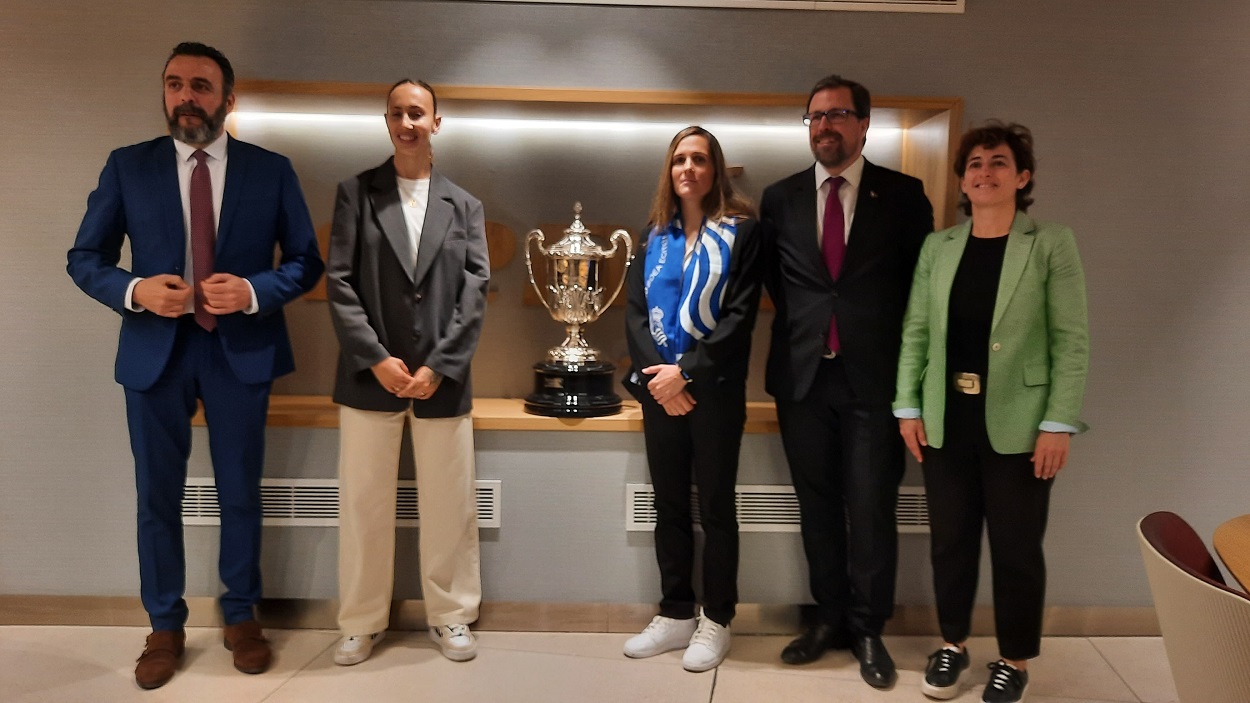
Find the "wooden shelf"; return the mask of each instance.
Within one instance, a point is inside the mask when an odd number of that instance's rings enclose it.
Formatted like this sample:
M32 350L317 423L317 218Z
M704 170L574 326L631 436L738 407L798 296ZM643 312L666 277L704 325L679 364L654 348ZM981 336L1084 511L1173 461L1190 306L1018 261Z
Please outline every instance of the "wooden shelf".
M596 418L568 419L537 416L525 413L523 399L501 398L476 398L474 402L473 417L475 430L510 431L580 431L641 432L643 423L640 406L636 401L626 399L622 412L616 415ZM338 406L332 402L330 396L292 395L273 395L270 400L268 427L285 427L337 428L339 424ZM757 434L776 433L778 429L774 404L770 402L748 402L745 432ZM202 408L193 419L194 426L205 426Z

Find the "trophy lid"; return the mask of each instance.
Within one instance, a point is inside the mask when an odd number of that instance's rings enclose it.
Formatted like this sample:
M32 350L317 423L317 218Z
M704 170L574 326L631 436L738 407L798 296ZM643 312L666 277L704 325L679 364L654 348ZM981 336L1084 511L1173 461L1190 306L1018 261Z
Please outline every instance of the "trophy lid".
M606 250L595 243L591 236L591 231L585 227L581 220L582 206L580 202L575 202L573 208L574 220L570 227L564 230L564 237L546 248L547 255L553 258L576 259L600 259L605 258Z

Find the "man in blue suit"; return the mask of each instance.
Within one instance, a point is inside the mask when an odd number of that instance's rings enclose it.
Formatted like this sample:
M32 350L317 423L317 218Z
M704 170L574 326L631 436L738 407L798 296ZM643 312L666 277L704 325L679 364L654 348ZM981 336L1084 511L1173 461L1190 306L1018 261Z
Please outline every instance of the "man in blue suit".
M267 669L272 657L252 608L260 598L261 477L267 407L272 380L295 368L281 307L310 289L324 271L309 214L289 159L224 135L224 120L235 104L233 71L224 54L201 43L183 43L174 48L163 71L164 110L171 136L114 150L108 159L68 257L68 273L82 290L123 317L114 376L124 389L138 495L138 546L142 600L153 628L136 668L136 683L146 689L160 687L174 675L183 654L187 614L181 504L197 398L203 403L221 514L219 572L226 589L221 598L225 644L240 671L257 674ZM130 239L131 270L119 266L123 242ZM275 267L275 246L281 254Z

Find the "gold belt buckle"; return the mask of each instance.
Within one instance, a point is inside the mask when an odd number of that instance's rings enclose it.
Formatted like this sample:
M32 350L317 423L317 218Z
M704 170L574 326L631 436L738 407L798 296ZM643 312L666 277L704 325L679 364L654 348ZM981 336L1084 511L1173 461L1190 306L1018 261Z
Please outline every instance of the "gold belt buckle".
M971 373L958 372L953 374L953 381L954 389L961 393L971 395L979 395L982 391L981 378L979 374Z

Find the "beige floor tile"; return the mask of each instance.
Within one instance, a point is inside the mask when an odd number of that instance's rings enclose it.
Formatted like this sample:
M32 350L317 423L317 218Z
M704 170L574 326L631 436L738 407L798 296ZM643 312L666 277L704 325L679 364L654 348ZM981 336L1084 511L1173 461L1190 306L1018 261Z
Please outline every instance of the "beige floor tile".
M490 703L579 703L590 700L600 703L674 702L687 703L710 700L714 674L691 674L681 669L679 656L668 666L641 663L623 658L615 659L514 650L488 645L490 636L498 633L483 633L477 659L459 664L445 659L423 633L392 633L368 661L352 667L335 667L329 649L267 699L264 703L310 703L314 701L366 700L373 703L425 700L448 700ZM543 637L542 648L564 648L568 643Z
M520 651L601 659L629 661L623 653L623 644L632 635L611 633L546 633L478 631L479 647L484 650ZM637 661L642 662L662 662L680 665L681 651Z
M1137 703L1137 698L1119 675L1106 661L1087 638L1047 638L1042 641L1041 656L1030 665L1030 698L1048 696L1057 698L1086 699L1102 701L1125 701Z
M336 638L332 633L309 631L268 631L276 653L273 669L263 674L251 676L234 671L230 653L223 648L219 628L189 628L186 653L180 671L168 685L153 691L141 691L133 681L133 667L148 630L144 628L94 627L0 627L0 697L7 703L87 703L139 701L146 703L214 703L225 700L235 703L249 703L262 701L317 655L326 650Z
M1158 637L1123 637L1119 638L1090 638L1091 642L1127 684L1138 698L1145 703L1176 703L1179 699L1174 683L1162 639Z
M693 674L681 670L679 651L635 662L620 654L625 634L481 632L479 659L461 665L445 660L423 632L393 632L370 660L354 667L336 667L331 660L338 634L326 631L269 631L277 655L274 670L255 677L234 672L217 628L191 628L184 667L168 686L153 692L141 692L133 683L133 665L147 630L127 627L0 627L0 698L7 703L175 703L327 703L347 700L402 701L441 699L516 703L621 702L727 703L769 700L834 700L849 703L925 700L918 690L927 656L938 643L930 637L886 637L887 644L899 667L900 680L892 691L874 691L860 680L856 663L848 652L832 652L810 666L788 667L777 658L789 637L735 635L730 656L717 673ZM1043 642L1043 655L1032 667L1031 703L1117 703L1142 700L1152 703L1176 701L1160 639L1154 638L1049 638ZM968 643L973 657L972 669L957 703L976 703L986 679L986 663L997 656L993 638L975 638Z
M729 657L721 667L742 671L769 671L775 673L861 681L857 662L848 650L829 651L818 661L803 666L788 666L780 662L780 653L792 636L735 636ZM922 675L927 663L927 658L941 643L937 638L912 636L886 636L884 641L899 671ZM986 678L986 664L997 657L993 638L972 638L968 644L973 656L969 679L983 685Z
M1079 701L1108 701L1137 703L1138 699L1087 638L1063 637L1043 638L1040 657L1030 664L1029 702L1048 703L1053 700L1062 703L1075 703ZM997 643L994 637L973 637L967 643L971 658L969 673L965 679L966 690L957 700L979 701L989 673L987 665L999 658ZM939 643L934 638L893 638L886 641L891 644L891 650L901 670L907 668L923 672L928 656ZM920 644L927 641L927 651L922 651Z
M829 651L819 661L799 666L784 665L780 660L780 653L793 636L734 636L729 655L721 667L721 671L730 670L743 673L768 672L780 675L823 678L860 680L857 662L848 651Z
M1079 697L1078 698L1049 696L1043 695L1034 695L1032 687L1030 688L1026 699L1026 703L1119 703L1119 701L1114 699L1110 700ZM980 701L981 699L978 697L970 700ZM960 703L964 700L960 699Z
M769 671L756 670L750 671L722 666L719 671L712 703L758 703L762 701L835 701L839 703L872 703L917 702L927 700L919 691L920 673L900 670L899 681L891 690L881 691L871 688L859 678L858 669L854 669L854 678L833 677L793 674L790 669ZM974 695L969 701L978 700Z

